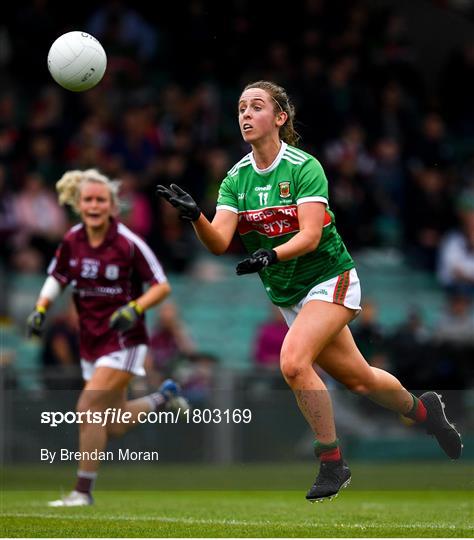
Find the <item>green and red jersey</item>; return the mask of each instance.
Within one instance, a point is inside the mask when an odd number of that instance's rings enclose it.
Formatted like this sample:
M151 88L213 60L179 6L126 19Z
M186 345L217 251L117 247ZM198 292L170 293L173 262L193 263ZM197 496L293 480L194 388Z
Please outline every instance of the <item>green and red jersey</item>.
M281 148L274 162L267 169L258 169L252 153L248 154L229 170L220 187L216 210L229 210L238 214L238 231L248 252L251 253L260 248L272 249L286 242L299 232L298 205L308 202L320 202L326 204L326 209L322 237L316 250L302 256L270 266L259 273L266 290L272 302L280 307L286 307L296 304L316 285L340 274L354 267L354 263L335 227L335 220L328 203L328 183L322 166L313 156L301 150L282 142Z

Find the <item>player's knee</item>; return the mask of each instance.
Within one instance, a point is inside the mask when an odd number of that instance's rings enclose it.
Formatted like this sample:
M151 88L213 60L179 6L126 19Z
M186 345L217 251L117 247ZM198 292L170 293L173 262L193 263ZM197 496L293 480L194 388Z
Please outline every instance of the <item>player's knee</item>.
M82 414L86 414L89 409L90 411L91 404L90 404L88 399L84 397L81 397L77 403L76 406L76 413Z
M128 428L126 424L122 423L112 423L107 425L107 432L108 436L115 438L123 436L128 430Z
M290 354L281 354L280 368L283 376L287 382L291 386L292 382L296 381L304 375L305 369L303 363L299 362Z
M105 410L110 405L107 399L107 395L101 392L91 391L84 391L81 395L77 403L76 408L76 412L85 414L94 412L100 412Z

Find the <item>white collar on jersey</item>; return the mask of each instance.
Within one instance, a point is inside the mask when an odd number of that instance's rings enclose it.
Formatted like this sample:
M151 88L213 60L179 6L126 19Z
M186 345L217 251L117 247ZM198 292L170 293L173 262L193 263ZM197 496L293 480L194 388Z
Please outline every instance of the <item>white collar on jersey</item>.
M288 145L283 141L281 141L281 147L277 155L274 160L267 168L263 169L259 169L257 166L252 152L249 153L251 163L254 170L259 174L266 174L274 170L279 164L286 149Z

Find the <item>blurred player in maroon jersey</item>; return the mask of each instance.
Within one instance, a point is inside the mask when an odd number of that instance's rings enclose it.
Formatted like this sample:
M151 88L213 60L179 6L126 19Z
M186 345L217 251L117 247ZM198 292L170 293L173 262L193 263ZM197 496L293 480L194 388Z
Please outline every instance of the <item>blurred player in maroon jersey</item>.
M118 194L119 182L112 181L94 169L83 171L70 171L65 173L57 185L60 204L68 204L81 216L81 223L71 228L66 234L48 270L48 276L38 298L35 309L27 319L28 335L41 335L47 311L64 287L71 285L80 323L80 349L82 370L85 384L77 405L77 412L104 411L110 407L132 414L128 423L80 423L79 449L82 456L90 456L92 451L104 451L109 436L121 436L134 425L139 413L154 411L162 407L169 408L187 407L185 400L179 396L179 388L172 380L165 381L156 393L131 401L126 401L127 387L134 375L145 375L144 364L148 341L143 315L146 310L159 303L169 295L171 289L163 270L155 255L145 242L115 218L118 212ZM73 491L61 500L50 502L51 506L82 506L92 504L91 492L100 461L92 459L81 459L79 463L77 482ZM150 284L144 293L144 283Z

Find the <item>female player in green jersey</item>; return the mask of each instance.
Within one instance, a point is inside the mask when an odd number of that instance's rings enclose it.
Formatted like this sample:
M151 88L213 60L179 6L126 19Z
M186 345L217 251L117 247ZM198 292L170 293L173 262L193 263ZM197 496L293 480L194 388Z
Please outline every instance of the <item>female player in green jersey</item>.
M452 459L460 458L462 446L460 435L446 418L440 396L434 392L427 392L418 398L406 390L394 376L387 372L369 365L358 349L348 325L360 310L360 286L353 262L335 227L335 220L328 203L328 185L322 166L314 157L296 148L297 135L293 127L294 109L284 89L272 82L260 81L245 86L238 103L238 120L242 136L252 150L229 171L220 188L215 217L209 222L190 195L173 183L169 188L158 185L156 191L178 209L182 219L191 221L199 239L213 254L220 255L226 251L237 229L250 255L236 266L237 275L258 272L271 301L279 307L289 326L281 352L281 372L295 395L299 407L315 435L315 453L321 463L319 473L305 498L315 501L333 497L350 482L351 474L347 464L343 461L337 438L330 395L314 368L316 364L353 392L366 396L380 405L425 424L428 432L434 435L445 452Z

